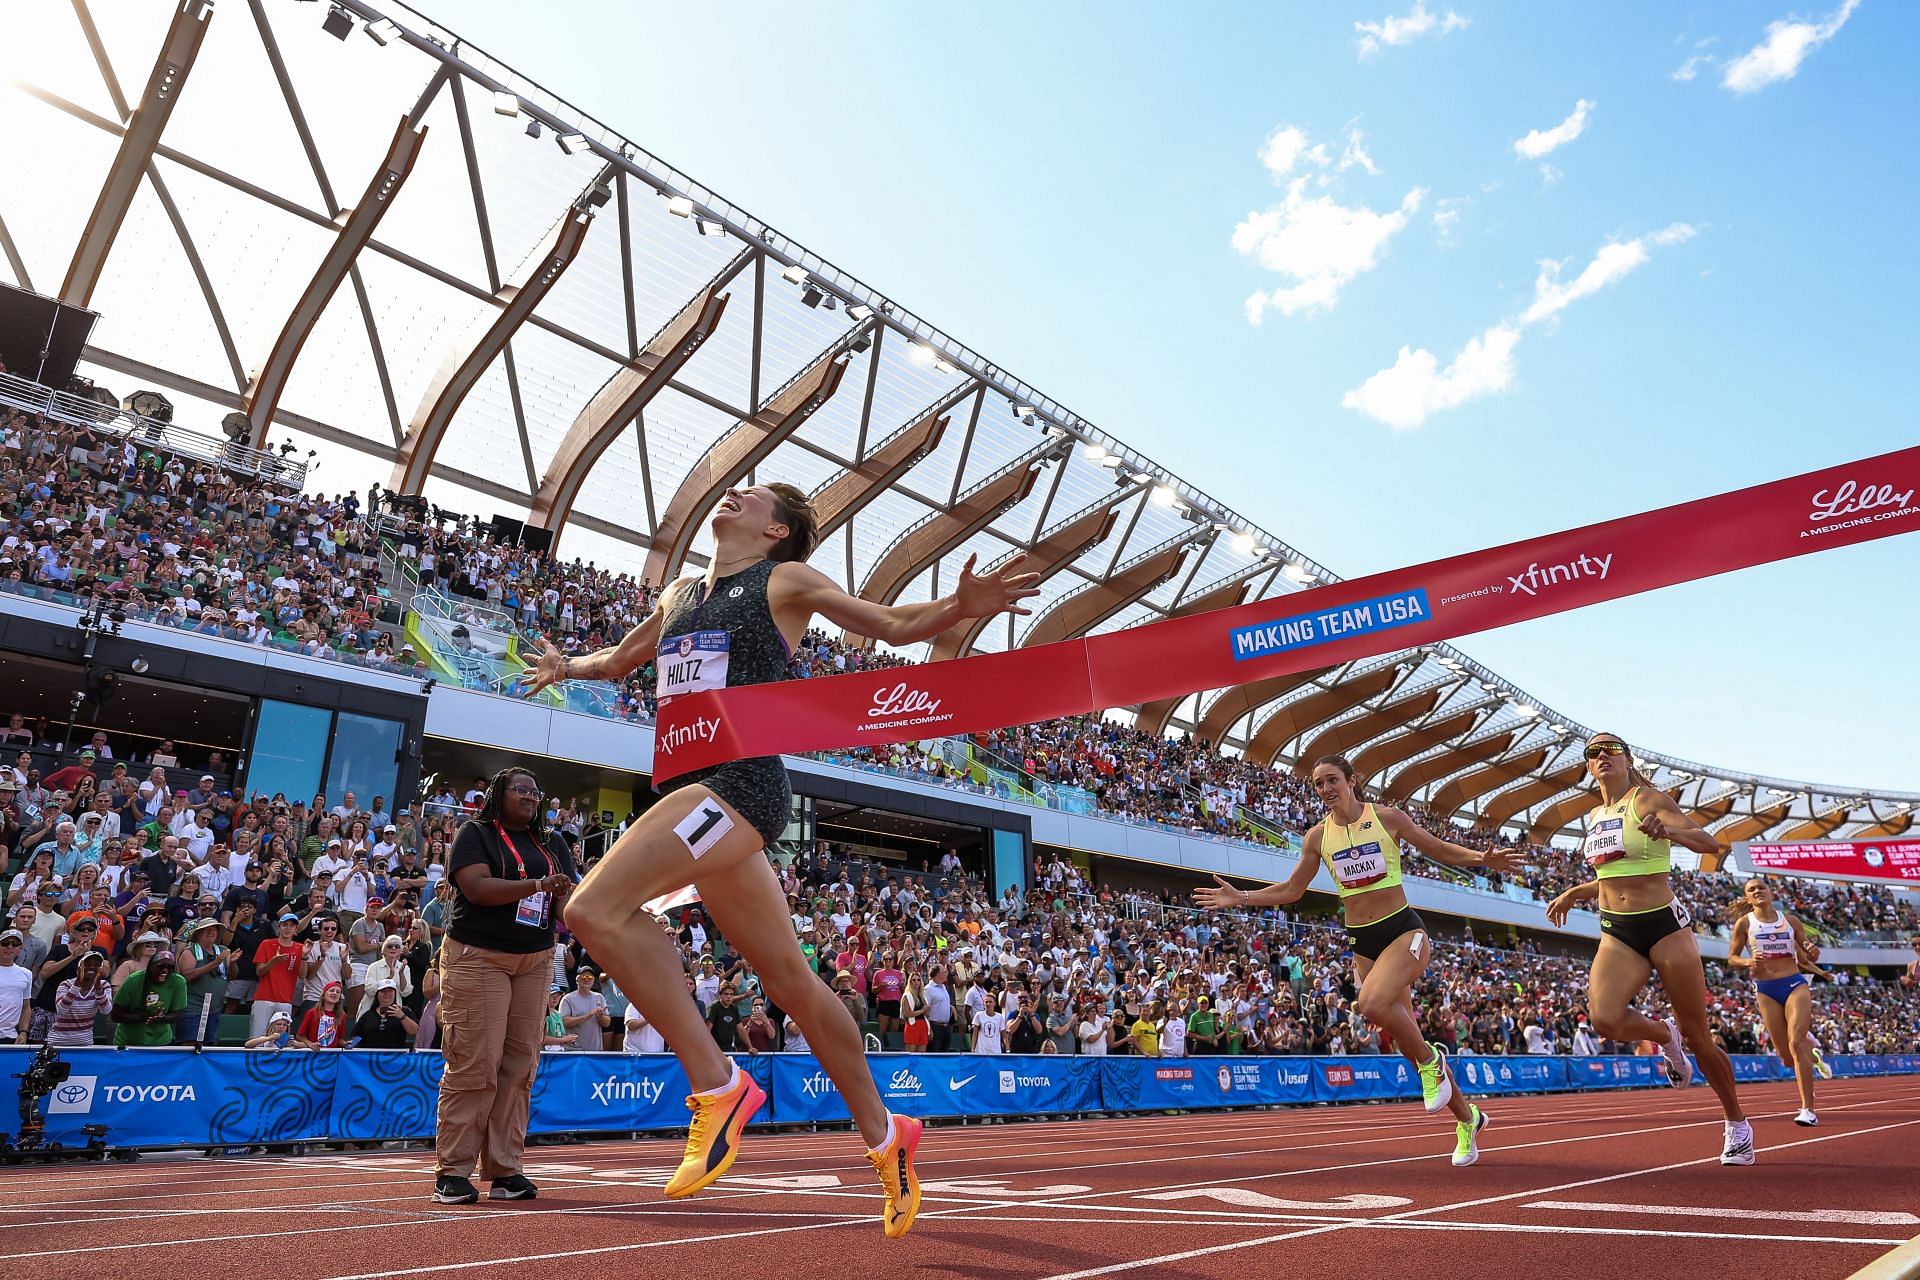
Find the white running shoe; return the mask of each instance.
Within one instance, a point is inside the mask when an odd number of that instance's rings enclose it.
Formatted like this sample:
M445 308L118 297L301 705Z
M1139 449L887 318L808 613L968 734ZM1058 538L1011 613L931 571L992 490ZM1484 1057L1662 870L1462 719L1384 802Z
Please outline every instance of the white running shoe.
M1692 1085L1693 1065L1686 1055L1684 1039L1674 1019L1670 1017L1663 1021L1670 1032L1669 1038L1662 1048L1668 1063L1670 1083L1677 1088Z
M1735 1165L1750 1166L1756 1163L1751 1124L1744 1121L1726 1123L1725 1142L1720 1159L1721 1165Z
M1813 1127L1819 1125L1818 1117L1811 1109L1803 1108L1794 1116L1794 1124L1806 1127Z

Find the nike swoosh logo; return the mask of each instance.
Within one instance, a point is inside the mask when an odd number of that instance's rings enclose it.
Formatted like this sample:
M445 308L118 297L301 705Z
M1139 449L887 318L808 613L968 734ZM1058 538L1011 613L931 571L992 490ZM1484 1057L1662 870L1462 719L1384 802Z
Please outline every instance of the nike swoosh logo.
M971 1075L967 1077L950 1080L950 1089L957 1090L970 1083L977 1078L977 1075Z
M734 1120L747 1097L743 1090L722 1126L714 1144L710 1149L707 1164L708 1171L714 1169L724 1158L730 1147L730 1131Z

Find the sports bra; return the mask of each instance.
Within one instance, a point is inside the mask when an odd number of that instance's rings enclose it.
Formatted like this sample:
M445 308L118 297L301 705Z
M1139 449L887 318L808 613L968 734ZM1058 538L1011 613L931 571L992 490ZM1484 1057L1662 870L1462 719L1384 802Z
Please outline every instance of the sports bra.
M1399 886L1402 882L1400 847L1379 819L1370 802L1364 806L1358 821L1351 826L1341 826L1330 814L1323 820L1319 856L1334 878L1341 898Z
M1588 813L1588 827L1583 843L1583 858L1599 879L1668 873L1671 869L1671 842L1665 839L1655 840L1640 830L1636 819L1635 802L1640 787L1636 786L1616 803L1598 805Z

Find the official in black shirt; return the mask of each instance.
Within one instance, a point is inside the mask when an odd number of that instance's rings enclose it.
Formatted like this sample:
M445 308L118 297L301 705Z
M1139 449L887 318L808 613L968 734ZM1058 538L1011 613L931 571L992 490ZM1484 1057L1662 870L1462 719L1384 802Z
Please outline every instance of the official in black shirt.
M479 1197L472 1181L475 1165L492 1184L491 1199L531 1199L537 1190L522 1172L531 1086L541 1043L557 918L575 879L567 845L544 827L540 786L531 771L511 767L493 776L480 812L460 829L451 852L448 875L455 889L439 961L441 995L438 1017L446 1066L438 1096L436 1187L432 1199L439 1203L472 1203Z

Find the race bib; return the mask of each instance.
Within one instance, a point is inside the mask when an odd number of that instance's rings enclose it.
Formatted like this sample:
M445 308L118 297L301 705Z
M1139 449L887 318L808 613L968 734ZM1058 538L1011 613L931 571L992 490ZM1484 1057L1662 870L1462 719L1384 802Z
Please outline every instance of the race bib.
M515 915L515 922L521 925L538 928L544 927L547 923L548 895L545 891L539 891L519 901Z
M686 694L724 689L727 684L730 636L725 630L711 630L694 632L664 639L659 644L657 652L658 698L661 703Z
M1331 855L1333 873L1340 885L1347 888L1357 888L1383 880L1387 874L1386 859L1380 842L1375 841L1341 850Z
M1584 859L1589 865L1597 867L1625 856L1624 841L1624 818L1614 817L1602 820L1593 826L1586 835L1583 850Z

